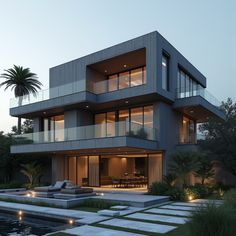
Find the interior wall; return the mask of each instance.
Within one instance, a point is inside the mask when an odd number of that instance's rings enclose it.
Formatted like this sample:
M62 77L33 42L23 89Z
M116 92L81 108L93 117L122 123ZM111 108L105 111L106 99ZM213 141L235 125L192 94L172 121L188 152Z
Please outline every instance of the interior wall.
M89 162L88 160L89 166L89 186L99 187L100 182L99 179L99 156L89 156Z
M68 174L69 180L76 184L77 180L77 176L76 165L76 157L68 157L69 172Z
M79 156L81 157L77 157L77 184L81 186L82 186L82 180L83 178L87 178L88 176L88 157L86 156Z
M149 154L148 159L148 166L149 182L149 186L154 182L158 181L156 182L162 181L163 171L162 154Z

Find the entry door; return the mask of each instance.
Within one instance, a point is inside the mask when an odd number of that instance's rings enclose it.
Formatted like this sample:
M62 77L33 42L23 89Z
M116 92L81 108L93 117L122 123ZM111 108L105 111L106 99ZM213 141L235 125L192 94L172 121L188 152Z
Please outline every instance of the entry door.
M162 154L149 154L148 159L148 174L149 186L154 182L158 182L162 181L163 169L162 158Z
M89 182L89 186L95 187L99 187L100 185L100 175L99 170L100 160L99 156L89 156L88 167L89 179L88 184Z

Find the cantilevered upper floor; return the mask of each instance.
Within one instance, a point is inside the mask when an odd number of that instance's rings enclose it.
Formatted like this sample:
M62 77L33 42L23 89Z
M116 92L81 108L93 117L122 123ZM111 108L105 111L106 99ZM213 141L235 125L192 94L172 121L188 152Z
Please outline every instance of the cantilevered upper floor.
M133 39L86 56L52 68L50 70L49 89L45 90L39 91L36 96L31 95L23 97L23 99L13 98L10 105L10 115L31 118L42 115L47 111L52 115L74 108L83 109L88 107L92 110L96 110L99 103L99 109L103 108L106 109L113 107L114 104L122 106L127 101L131 104L137 104L145 100L145 102L163 100L173 105L173 109L178 109L193 117L193 113L189 112L196 108L202 112L209 111L207 117L212 115L223 118L224 115L218 110L216 100L206 95L206 78L181 54L165 39L157 32L153 32L143 36ZM204 113L204 117L197 117L203 121L206 117Z

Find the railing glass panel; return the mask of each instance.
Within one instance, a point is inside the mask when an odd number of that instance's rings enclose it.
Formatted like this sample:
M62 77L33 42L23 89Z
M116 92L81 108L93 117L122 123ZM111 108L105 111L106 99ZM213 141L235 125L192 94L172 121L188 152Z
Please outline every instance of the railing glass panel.
M126 122L115 122L111 123L107 123L94 125L77 127L58 130L47 131L31 133L28 134L14 135L14 137L16 144L44 143L56 142L78 140L101 138L107 137L126 136L133 137L150 140L157 140L157 134L156 129L150 127L146 127L134 123Z

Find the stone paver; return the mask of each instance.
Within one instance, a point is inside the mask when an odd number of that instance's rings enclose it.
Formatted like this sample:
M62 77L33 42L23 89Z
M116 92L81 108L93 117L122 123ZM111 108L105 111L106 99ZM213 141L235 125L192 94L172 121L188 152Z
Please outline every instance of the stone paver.
M160 207L162 209L167 209L178 210L193 211L197 208L196 207L184 206L179 206L169 205L165 205Z
M124 210L130 209L129 208L129 206L115 205L117 206L113 206L109 208L113 210L121 210L119 211Z
M223 204L223 200L217 200L203 199L194 199L196 200L192 200L191 203L211 203L220 204L218 205Z
M153 214L141 213L136 213L132 214L125 217L129 218L143 220L156 221L154 222L158 221L166 223L183 224L185 224L188 220L187 218L181 217L170 216Z
M185 217L191 216L191 212L186 211L172 210L168 209L152 208L153 209L149 209L144 212L156 214L163 214L177 216L187 216Z
M158 233L166 233L173 230L177 228L178 227L166 225L150 223L137 221L120 219L113 219L99 223L102 225L113 226L120 227L126 229L130 229L143 231L147 232Z
M77 227L63 231L62 232L68 233L76 235L85 236L122 236L143 236L142 234L138 234L126 232L118 230L115 230L98 227L85 225L83 226Z
M121 212L112 210L108 210L104 209L106 210L101 210L97 212L99 215L105 216L109 216L113 217L118 216L121 214L119 213Z
M171 204L172 205L178 206L182 206L197 207L204 207L207 205L204 203L190 203L180 202L176 202Z
M104 200L108 201L117 202L118 204L122 204L120 202L127 204L131 206L138 207L145 207L150 206L154 204L158 204L162 202L166 202L170 199L169 198L168 196L159 196L139 194L136 195L132 194L123 194L119 193L115 194L110 193L106 193L103 195L98 196L94 197L91 197L91 198Z

